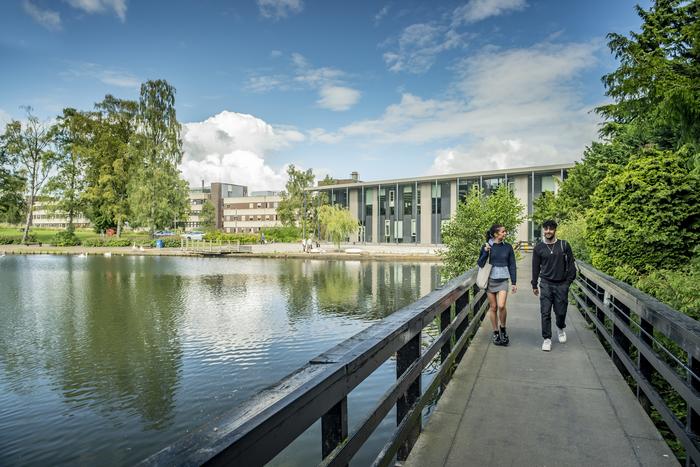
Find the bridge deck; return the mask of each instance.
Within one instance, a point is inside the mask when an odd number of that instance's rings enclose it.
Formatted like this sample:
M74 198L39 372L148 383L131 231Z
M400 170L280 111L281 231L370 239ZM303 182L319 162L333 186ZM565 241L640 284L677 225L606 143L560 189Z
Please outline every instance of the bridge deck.
M485 320L406 462L405 466L436 466L579 465L652 466L679 464L617 370L592 331L587 326L578 310L570 305L567 317L568 343L559 344L555 334L551 352L542 352L538 300L529 289L531 256L527 253L519 265L519 292L509 297L508 327L511 343L509 347L497 347L490 344L490 323Z

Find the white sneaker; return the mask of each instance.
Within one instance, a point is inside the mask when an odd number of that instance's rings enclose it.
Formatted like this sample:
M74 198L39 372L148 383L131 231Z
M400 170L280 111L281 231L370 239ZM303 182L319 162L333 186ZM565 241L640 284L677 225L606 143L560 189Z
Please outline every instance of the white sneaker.
M558 339L559 343L564 343L567 341L567 337L565 332L564 329L557 329L558 335Z
M552 344L551 339L544 339L542 346L542 350L545 351L551 351L551 346Z

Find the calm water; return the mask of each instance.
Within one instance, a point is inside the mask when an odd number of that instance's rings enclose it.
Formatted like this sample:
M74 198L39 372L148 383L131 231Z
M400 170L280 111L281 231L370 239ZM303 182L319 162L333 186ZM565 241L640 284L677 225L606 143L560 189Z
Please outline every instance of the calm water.
M257 259L207 259L152 257L0 256L0 465L94 464L131 465L174 441L215 414L230 409L324 351L431 290L438 283L438 266L427 263L414 263ZM356 425L394 377L393 362L388 362L353 393L349 400L350 426ZM315 426L272 463L278 465L304 465L320 461L320 428ZM357 464L366 464L387 438L379 433L357 459ZM392 425L391 414L383 425Z

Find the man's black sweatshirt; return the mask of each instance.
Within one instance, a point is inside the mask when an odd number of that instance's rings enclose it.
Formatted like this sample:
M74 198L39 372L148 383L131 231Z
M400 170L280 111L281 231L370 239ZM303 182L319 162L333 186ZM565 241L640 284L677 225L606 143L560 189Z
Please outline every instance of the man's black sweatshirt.
M536 245L533 251L532 272L532 280L531 282L533 289L538 288L538 278L550 283L564 283L571 284L576 277L576 270L574 257L569 243L558 239L555 243L549 244L542 242Z

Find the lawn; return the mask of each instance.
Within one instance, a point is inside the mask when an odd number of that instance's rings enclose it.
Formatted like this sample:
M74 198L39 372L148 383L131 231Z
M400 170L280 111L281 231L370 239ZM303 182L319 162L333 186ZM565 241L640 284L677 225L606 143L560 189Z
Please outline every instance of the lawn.
M30 228L30 232L34 235L37 241L48 244L55 234L62 231L64 229L36 228ZM89 239L99 239L104 237L90 229L75 229L76 236L82 241ZM22 235L23 228L16 226L9 226L5 225L0 227L0 236L8 236L13 237ZM134 240L136 242L143 242L151 240L148 235L142 232L124 232L121 238Z

